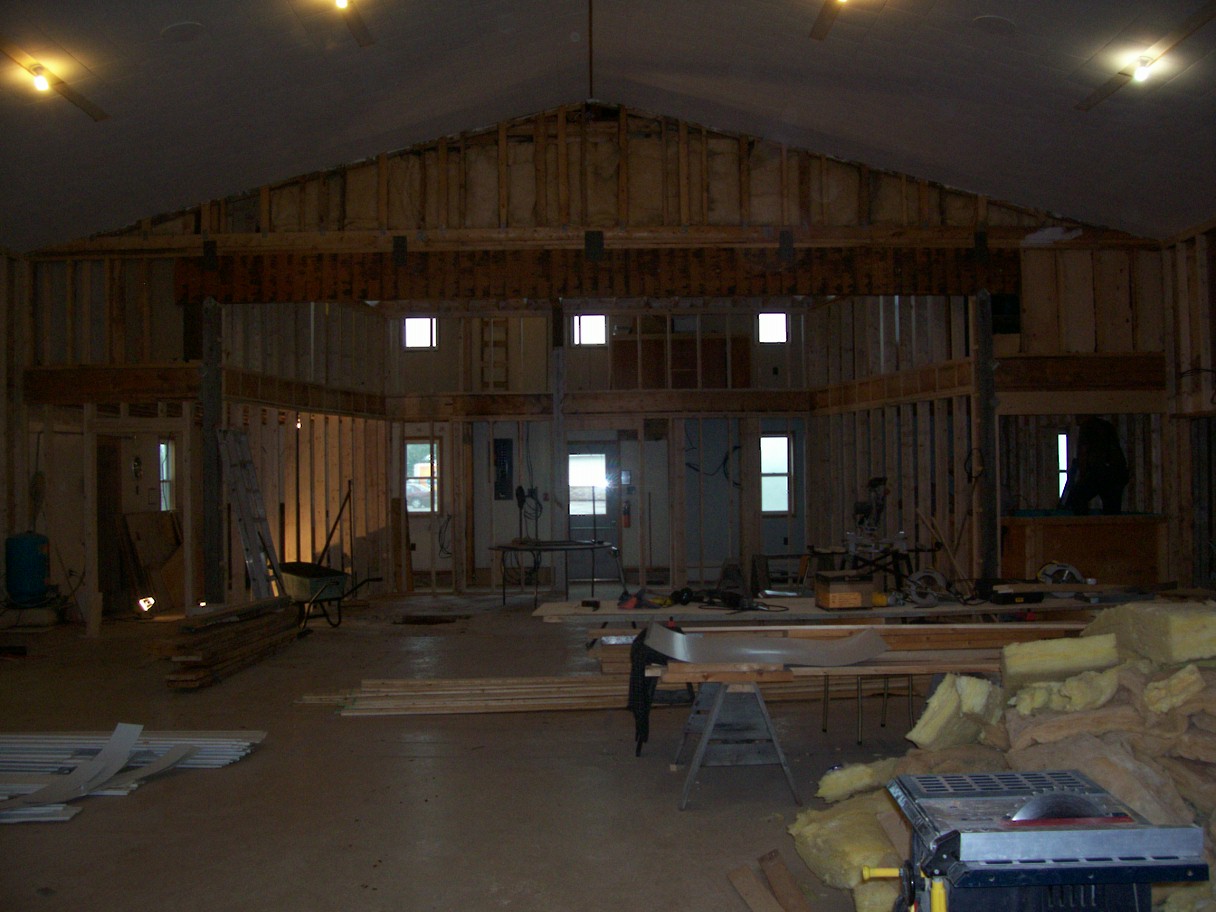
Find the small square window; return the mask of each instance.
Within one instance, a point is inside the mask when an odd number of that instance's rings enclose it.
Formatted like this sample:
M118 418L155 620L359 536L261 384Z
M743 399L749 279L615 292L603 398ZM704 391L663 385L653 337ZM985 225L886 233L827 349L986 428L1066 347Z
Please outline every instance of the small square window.
M406 349L437 349L437 322L435 317L405 317L403 324L403 344Z
M757 330L757 338L760 343L773 344L779 344L786 343L788 339L788 315L784 313L760 313L758 317Z
M580 346L607 345L606 321L606 316L602 314L588 314L573 316L573 345Z

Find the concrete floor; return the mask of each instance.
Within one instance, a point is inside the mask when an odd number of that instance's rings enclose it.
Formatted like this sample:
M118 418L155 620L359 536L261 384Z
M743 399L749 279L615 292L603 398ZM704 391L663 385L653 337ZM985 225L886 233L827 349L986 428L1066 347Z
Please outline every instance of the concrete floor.
M462 910L733 912L747 909L727 880L727 872L778 848L819 912L851 911L849 894L823 887L798 857L786 829L797 811L778 767L708 768L701 773L686 811L676 809L685 774L670 766L688 710L662 707L653 712L651 739L640 758L634 757L632 716L623 710L419 717L340 717L332 706L297 703L302 695L336 693L370 677L468 677L594 673L599 667L584 649L585 629L536 621L530 597L512 597L504 608L495 596L414 598L350 607L338 629L313 621L312 633L278 654L207 689L173 693L163 682L171 663L150 656L150 641L170 634L169 624L108 620L99 639L85 639L81 627L63 626L39 634L0 633L0 643L26 645L28 657L0 662L0 728L7 731L109 730L118 722L142 723L147 729L266 730L268 737L249 757L222 769L176 771L122 798L87 797L72 822L0 827L0 906L8 912L291 910L298 912ZM770 710L805 801L812 803L818 777L833 765L905 752L903 706L896 702L890 727L879 728L877 700L867 707L864 746L855 744L852 701L834 701L828 735L820 734L818 702L771 703ZM446 615L452 623L399 623L409 615Z

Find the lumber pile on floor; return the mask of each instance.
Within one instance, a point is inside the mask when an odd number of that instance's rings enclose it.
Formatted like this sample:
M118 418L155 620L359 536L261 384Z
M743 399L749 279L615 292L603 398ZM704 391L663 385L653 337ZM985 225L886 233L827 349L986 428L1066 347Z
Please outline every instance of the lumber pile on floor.
M331 694L312 694L301 697L299 703L337 706L341 715L361 716L384 715L427 715L613 709L625 709L627 701L628 682L619 676L588 675L523 678L431 679L364 680L358 688ZM815 700L823 698L822 682L808 680L761 682L761 691L766 702ZM867 679L862 688L865 695L881 694L884 683L879 679ZM855 685L850 682L847 688L834 689L832 695L856 697ZM666 691L686 691L683 684L659 685ZM908 691L903 687L891 687L889 693L905 696ZM674 704L658 701L656 708ZM686 707L692 701L679 704Z
M1216 603L1159 602L1130 603L1101 616L1064 650L1060 640L1011 644L1002 651L1002 682L948 675L931 696L919 721L907 737L919 746L902 756L830 770L820 781L818 794L830 807L803 812L790 828L799 854L827 885L852 890L858 912L890 910L897 888L889 881L860 882L862 865L886 866L907 859L909 847L891 834L890 814L899 816L884 787L892 777L904 774L1078 769L1154 825L1194 824L1205 829L1208 863L1216 868ZM1216 889L1209 883L1154 889L1154 902L1173 912L1216 908Z
M178 668L166 677L166 683L173 690L195 689L208 686L279 651L297 639L300 633L297 610L289 598L282 597L256 601L214 613L187 618L182 621L174 638L157 646L158 652L172 660Z
M338 705L341 715L363 716L378 715L418 715L529 712L560 710L621 709L626 706L628 686L625 680L593 675L583 676L450 679L406 679L364 680L359 688L331 695L307 695L301 698L302 703Z

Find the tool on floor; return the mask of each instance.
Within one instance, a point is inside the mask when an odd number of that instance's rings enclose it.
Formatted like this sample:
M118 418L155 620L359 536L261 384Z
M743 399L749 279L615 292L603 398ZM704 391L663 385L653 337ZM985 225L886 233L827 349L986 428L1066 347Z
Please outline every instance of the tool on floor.
M1041 771L899 776L886 787L912 828L911 858L900 869L868 869L863 877L899 877L902 887L896 910L920 909L924 912L1039 912L1050 909L1080 909L1104 912L1151 908L1151 884L1206 881L1209 874L1203 851L1203 830L1191 825L1153 825L1075 769Z
M647 609L658 610L661 606L646 598L646 587L642 587L632 594L627 590L623 591L618 601L618 608L625 610Z

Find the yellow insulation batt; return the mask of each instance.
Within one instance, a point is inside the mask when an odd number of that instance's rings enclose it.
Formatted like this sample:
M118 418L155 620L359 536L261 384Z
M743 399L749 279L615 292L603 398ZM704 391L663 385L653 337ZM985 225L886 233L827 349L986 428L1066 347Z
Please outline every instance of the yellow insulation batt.
M1133 602L1104 610L1083 632L1082 639L1108 634L1116 636L1119 652L1145 657L1160 665L1174 665L1216 657L1216 601L1186 602L1158 600L1150 602Z
M808 810L801 812L789 828L798 853L812 871L827 885L843 889L851 889L860 883L862 867L898 867L902 861L879 821L877 815L896 807L886 790L876 790L838 803L825 810Z
M1118 665L1120 661L1114 632L1086 637L1075 637L1010 644L1003 647L1001 665L1002 683L1007 693L1012 695L1025 684L1051 680L1062 680L1084 672L1102 670Z
M996 722L1000 716L1003 700L1002 690L985 679L951 673L944 677L929 699L920 718L906 737L923 749L936 750L977 741L984 725Z

